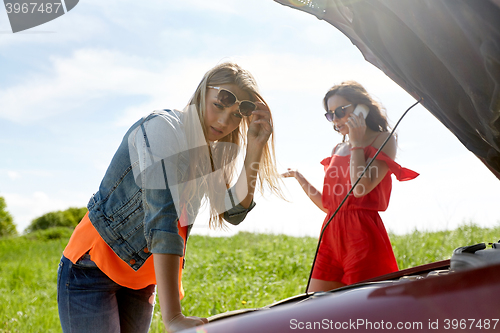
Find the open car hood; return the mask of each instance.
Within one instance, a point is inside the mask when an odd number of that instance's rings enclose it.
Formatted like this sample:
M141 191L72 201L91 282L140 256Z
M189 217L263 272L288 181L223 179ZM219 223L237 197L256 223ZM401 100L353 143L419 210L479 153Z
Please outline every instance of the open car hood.
M421 104L443 124L500 179L500 0L294 0L273 0L279 3L307 12L330 23L347 36L362 53L367 61L376 66L417 100L423 98Z

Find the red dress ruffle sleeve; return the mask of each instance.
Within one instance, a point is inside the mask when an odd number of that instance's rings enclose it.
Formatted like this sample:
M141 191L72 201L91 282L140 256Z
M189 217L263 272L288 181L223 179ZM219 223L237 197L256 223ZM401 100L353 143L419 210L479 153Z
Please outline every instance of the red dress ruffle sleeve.
M416 178L419 174L414 171L401 166L384 153L380 152L375 159L385 162L390 169L377 186L364 196L357 198L351 194L328 226L321 241L316 263L313 272L313 278L327 281L338 281L347 285L399 270L397 265L387 232L378 212L386 210L388 206L392 187L391 173L400 181L406 181ZM329 211L323 223L323 228L351 188L350 175L350 155L343 156L335 155L324 159L320 162L324 166L325 176L322 197L323 206ZM368 145L364 150L365 157L367 161L375 156L377 149Z

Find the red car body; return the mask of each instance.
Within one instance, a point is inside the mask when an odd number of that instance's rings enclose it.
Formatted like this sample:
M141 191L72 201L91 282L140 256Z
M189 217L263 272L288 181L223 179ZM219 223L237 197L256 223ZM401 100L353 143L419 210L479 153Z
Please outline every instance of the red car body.
M184 332L251 333L270 333L304 331L313 332L355 330L368 332L391 330L422 332L465 331L469 332L500 331L500 308L497 303L500 293L500 265L495 265L457 272L449 272L449 260L400 271L375 279L328 292L300 295L261 309L231 312L211 317L210 324Z

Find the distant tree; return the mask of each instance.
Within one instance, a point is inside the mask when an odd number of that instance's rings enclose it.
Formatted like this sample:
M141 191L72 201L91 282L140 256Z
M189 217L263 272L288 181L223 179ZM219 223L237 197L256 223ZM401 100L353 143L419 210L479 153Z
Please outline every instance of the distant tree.
M17 235L17 232L16 227L13 221L13 217L11 215L6 209L6 205L5 201L3 197L0 197L0 237L11 236Z
M33 220L26 230L26 234L37 230L42 230L54 227L62 227L75 228L88 210L84 207L80 208L72 207L64 211L60 211L50 212L43 215Z
M75 227L77 226L79 222L80 222L87 212L87 208L85 207L78 208L76 207L70 207L70 208L64 211L63 212L67 220L72 222Z

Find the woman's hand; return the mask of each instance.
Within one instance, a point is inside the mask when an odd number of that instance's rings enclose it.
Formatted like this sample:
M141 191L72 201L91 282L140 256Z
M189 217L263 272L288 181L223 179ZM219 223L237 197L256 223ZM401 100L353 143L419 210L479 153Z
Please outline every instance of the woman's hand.
M367 128L365 120L362 114L357 116L353 113L349 115L349 118L346 124L349 129L349 135L348 133L350 144L351 142L351 147L362 147L363 143L364 136Z
M296 170L289 168L287 168L287 172L281 174L281 176L285 178L289 178L292 177L297 178L297 176L300 176L300 173Z
M271 122L271 114L267 105L261 102L256 102L257 108L256 110L252 112L252 118L249 127L247 137L248 135L248 142L249 146L258 145L256 146L262 149L267 142L273 130Z
M192 316L190 317L186 317L181 313L179 313L170 320L167 325L167 332L172 333L177 332L185 329L201 325L208 323L208 320L205 318L201 318Z
M299 171L287 167L287 172L281 174L281 176L285 178L289 178L294 177L302 188L306 194L318 208L327 213L327 209L323 207L322 200L322 193L315 188Z

